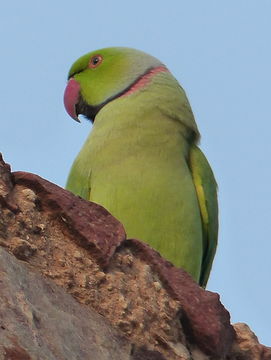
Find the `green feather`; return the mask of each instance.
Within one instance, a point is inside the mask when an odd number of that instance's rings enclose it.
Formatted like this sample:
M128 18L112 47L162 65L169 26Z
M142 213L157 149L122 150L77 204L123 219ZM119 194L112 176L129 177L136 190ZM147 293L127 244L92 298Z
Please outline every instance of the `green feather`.
M217 185L211 168L206 158L199 148L193 145L190 152L190 166L194 183L196 188L201 213L203 236L203 249L204 249L201 273L200 284L204 287L206 286L209 276L217 245L218 229L218 213L217 190Z
M208 279L215 251L217 239L217 211L216 188L214 177L207 160L196 146L199 136L198 130L188 101L185 93L176 80L169 72L160 72L151 77L149 81L140 88L124 96L116 97L150 69L162 65L159 61L152 57L136 50L123 48L110 48L90 53L82 57L72 67L70 73L80 85L82 99L90 106L104 104L96 115L92 130L82 149L74 162L67 183L67 189L84 198L102 205L124 224L128 237L141 239L157 250L168 260L189 272L200 285L205 286ZM90 57L99 53L103 58L102 65L92 70L87 67Z

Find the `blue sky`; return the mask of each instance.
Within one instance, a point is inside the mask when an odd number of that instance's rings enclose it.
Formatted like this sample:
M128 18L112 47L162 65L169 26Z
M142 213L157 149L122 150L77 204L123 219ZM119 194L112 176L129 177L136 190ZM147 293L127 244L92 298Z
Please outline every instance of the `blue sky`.
M271 127L270 95L271 73L270 69L271 59L270 35L271 31L271 4L269 0L188 1L177 0L161 1L155 0L130 2L122 0L108 1L53 1L27 0L0 3L1 65L1 117L0 150L13 169L32 172L60 185L64 186L72 162L90 131L90 125L86 120L79 124L68 117L63 106L63 93L69 68L73 61L86 52L108 46L127 46L137 48L156 56L166 64L185 89L190 100L202 136L201 145L213 168L219 185L220 223L219 245L208 288L220 294L222 302L232 315L232 322L246 322L257 335L262 343L271 346L270 325L271 321L270 300L271 296L270 277L271 242L270 237L271 205L270 131Z

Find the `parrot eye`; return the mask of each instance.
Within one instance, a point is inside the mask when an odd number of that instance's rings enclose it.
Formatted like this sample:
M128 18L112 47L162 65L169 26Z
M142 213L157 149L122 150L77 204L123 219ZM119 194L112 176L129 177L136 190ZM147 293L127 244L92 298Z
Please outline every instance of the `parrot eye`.
M90 59L89 63L89 67L91 68L95 68L100 65L100 64L103 60L103 57L100 55L95 55Z

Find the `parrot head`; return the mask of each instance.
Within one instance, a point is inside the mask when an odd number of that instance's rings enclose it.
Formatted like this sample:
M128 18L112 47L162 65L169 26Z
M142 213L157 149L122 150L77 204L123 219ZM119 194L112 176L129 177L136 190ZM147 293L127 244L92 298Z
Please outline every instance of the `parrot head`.
M123 47L113 47L98 50L87 54L79 58L72 66L69 72L67 84L64 95L64 103L67 113L74 119L79 121L78 115L82 114L93 122L96 115L102 107L115 99L132 93L145 86L150 80L152 76L159 72L168 72L167 68L157 59L141 51Z

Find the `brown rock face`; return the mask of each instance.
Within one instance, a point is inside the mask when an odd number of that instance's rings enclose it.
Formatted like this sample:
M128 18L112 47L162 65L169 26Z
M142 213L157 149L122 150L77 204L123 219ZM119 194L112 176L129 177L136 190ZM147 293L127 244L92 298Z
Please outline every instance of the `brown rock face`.
M241 323L237 323L233 326L236 332L236 341L234 344L230 359L233 360L263 360L271 360L271 348L263 346L264 345L259 344L258 340L256 336L250 329L246 324Z
M56 286L53 282L32 271L24 264L0 248L1 297L0 314L0 359L11 360L52 359L92 359L103 360L108 359L125 360L130 358L131 344L115 330L108 326L108 322L94 311L78 303L60 287Z
M0 274L0 297L8 298L8 303L1 300L0 304L6 304L0 314L0 326L4 319L6 324L12 319L5 342L0 339L0 359L15 359L12 351L20 352L21 359L76 359L168 359L172 360L229 359L241 360L245 350L241 341L244 337L240 332L236 333L230 323L228 313L220 302L218 295L202 289L183 271L174 267L146 244L134 239L127 240L122 225L103 208L73 195L67 191L35 175L21 172L11 174L8 166L1 160L0 165L0 245L15 256L4 254L6 268ZM17 314L26 325L23 332L18 324ZM258 344L261 350L267 357L269 349ZM6 296L2 291L2 284L6 284ZM94 336L95 328L99 334L99 340ZM97 351L95 356L90 356L89 351ZM83 357L79 349L87 349ZM2 273L7 274L3 282ZM104 317L93 313L93 309ZM17 299L20 293L22 303ZM41 349L48 352L37 353ZM10 279L10 288L6 283ZM87 344L94 349L86 348ZM110 333L113 337L110 343ZM77 338L79 346L75 345Z

